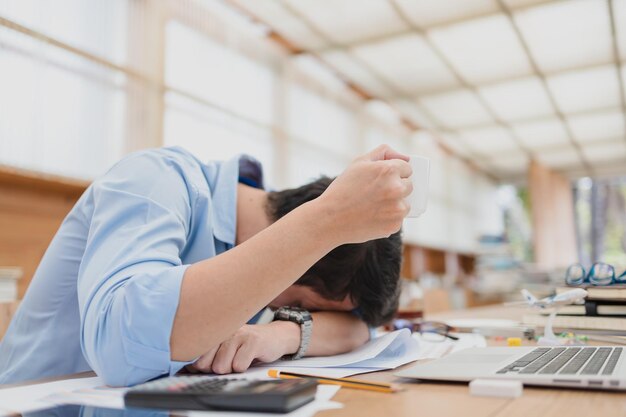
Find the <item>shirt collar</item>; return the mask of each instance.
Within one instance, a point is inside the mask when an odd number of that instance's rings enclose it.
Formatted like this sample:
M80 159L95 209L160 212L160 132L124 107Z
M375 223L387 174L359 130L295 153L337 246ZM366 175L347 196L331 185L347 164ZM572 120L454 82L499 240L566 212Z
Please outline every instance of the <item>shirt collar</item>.
M237 187L239 171L239 155L221 163L219 169L212 193L213 208L212 212L213 224L213 234L219 240L234 247L236 238L237 198Z
M237 185L242 174L253 179L259 188L263 188L263 173L261 164L255 159L247 155L238 155L225 161L220 164L214 185L212 188L213 211L212 209L213 231L215 238L229 245L234 246L236 241L237 201Z

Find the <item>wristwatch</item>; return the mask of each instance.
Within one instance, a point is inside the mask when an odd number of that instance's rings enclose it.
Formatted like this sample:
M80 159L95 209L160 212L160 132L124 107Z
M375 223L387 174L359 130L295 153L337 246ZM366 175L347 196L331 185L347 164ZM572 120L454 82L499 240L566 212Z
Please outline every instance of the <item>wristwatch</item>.
M283 321L290 321L300 325L301 335L299 350L294 355L286 355L284 359L289 359L293 360L302 358L305 354L308 348L312 332L313 323L311 313L305 309L294 307L281 307L274 313L274 320Z

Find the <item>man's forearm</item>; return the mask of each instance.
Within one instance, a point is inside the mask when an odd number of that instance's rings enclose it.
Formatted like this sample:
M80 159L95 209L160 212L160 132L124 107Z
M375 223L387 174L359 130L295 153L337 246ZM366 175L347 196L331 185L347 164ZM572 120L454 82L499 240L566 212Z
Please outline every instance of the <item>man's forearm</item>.
M322 356L331 355L348 352L360 346L369 340L369 330L366 324L353 314L345 312L317 312L312 314L313 318L313 329L312 336L306 356Z

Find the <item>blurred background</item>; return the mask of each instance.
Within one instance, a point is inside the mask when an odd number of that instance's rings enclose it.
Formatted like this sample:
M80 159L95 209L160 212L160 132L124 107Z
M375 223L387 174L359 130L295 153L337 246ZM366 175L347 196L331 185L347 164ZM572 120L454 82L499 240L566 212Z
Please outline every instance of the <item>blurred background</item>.
M222 159L244 152L262 161L271 188L298 186L320 175L337 175L354 157L384 142L403 152L431 157L429 210L421 218L406 220L403 274L405 280L404 306L438 311L516 299L520 287L532 288L540 295L563 283L564 270L569 264L602 261L615 265L619 275L626 265L626 0L0 0L0 300L21 299L40 259L63 218L87 185L126 153L150 147L182 145L203 160Z

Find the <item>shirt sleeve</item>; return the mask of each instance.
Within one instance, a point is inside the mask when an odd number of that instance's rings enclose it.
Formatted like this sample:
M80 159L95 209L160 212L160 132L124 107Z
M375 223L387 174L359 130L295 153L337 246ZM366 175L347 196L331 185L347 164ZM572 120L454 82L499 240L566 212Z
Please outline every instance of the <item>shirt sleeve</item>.
M178 305L183 276L187 266L182 264L180 255L187 240L191 214L189 186L179 172L170 165L149 155L128 158L117 165L91 187L92 214L89 234L78 278L78 295L81 320L81 346L88 363L107 384L115 386L129 386L166 374L174 374L187 363L172 361L169 347L171 330Z

